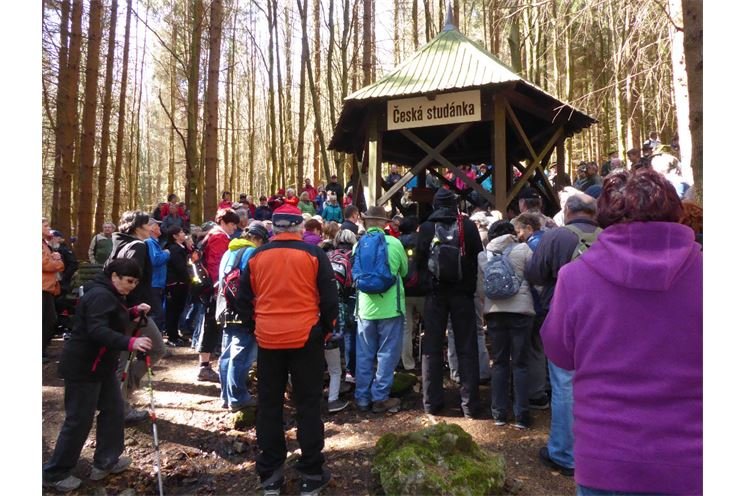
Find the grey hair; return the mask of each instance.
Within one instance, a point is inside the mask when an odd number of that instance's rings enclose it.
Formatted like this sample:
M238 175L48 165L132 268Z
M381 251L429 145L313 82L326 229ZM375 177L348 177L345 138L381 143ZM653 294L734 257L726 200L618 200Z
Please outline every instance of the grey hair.
M357 238L353 232L347 229L341 229L336 235L333 243L336 248L342 243L346 243L352 245L353 245L357 242Z
M241 222L248 219L248 212L245 208L240 208L235 210L235 211L239 218Z
M680 164L677 158L670 154L664 153L666 154L662 154L654 156L651 161L652 168L658 172L664 175L673 172L679 175L680 173Z
M281 226L273 225L273 229L272 229L275 234L282 233L302 233L304 230L304 226L301 222L300 224L289 226Z
M567 198L565 206L565 211L573 214L584 213L595 216L597 212L597 204L594 198L584 193L577 193Z

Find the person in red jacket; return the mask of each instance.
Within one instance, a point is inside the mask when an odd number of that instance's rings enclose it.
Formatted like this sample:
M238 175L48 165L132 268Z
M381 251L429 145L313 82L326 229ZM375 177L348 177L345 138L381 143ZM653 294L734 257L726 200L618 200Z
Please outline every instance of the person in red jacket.
M222 256L228 249L230 238L241 220L233 209L219 209L215 218L216 225L209 231L202 242L203 261L212 281L216 283L219 279L219 267ZM219 383L219 375L211 368L211 354L221 340L221 331L215 319L216 301L216 294L213 293L207 304L199 346L199 369L197 380Z
M233 205L231 192L227 191L224 191L222 194L221 201L218 206L218 211L224 209L231 209Z

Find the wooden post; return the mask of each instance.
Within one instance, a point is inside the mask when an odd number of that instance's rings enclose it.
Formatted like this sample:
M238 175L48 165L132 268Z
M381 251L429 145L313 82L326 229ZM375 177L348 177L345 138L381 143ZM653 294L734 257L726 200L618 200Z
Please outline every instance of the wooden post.
M562 177L565 172L565 138L562 138L557 144L556 150L557 154L557 164L556 171L557 177Z
M495 197L495 204L497 209L505 216L508 204L507 197L507 192L510 187L508 171L506 143L506 119L504 98L500 95L495 95L494 100L493 143L493 154L492 187Z
M365 199L368 206L376 205L375 201L380 195L380 187L381 165L380 160L381 156L380 149L381 141L378 126L378 120L376 115L371 115L368 125L368 136L367 159L368 166L367 173L367 183L365 189Z

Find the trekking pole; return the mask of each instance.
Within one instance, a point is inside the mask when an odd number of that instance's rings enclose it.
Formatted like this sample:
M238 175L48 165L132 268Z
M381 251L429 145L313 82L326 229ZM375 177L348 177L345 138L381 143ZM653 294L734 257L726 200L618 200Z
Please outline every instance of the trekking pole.
M124 369L121 379L121 391L125 399L126 397L126 388L128 372L131 364L135 355L134 350L129 353ZM139 334L140 329L144 327L147 321L145 316L145 312L141 311L139 313L139 321L133 333L133 337L137 338Z
M152 373L150 356L146 354L145 358L147 367L148 387L150 394L150 409L149 414L152 422L153 434L153 440L155 451L156 466L158 481L159 495L164 496L163 488L160 457L158 436L157 429L154 399L154 393L152 385Z

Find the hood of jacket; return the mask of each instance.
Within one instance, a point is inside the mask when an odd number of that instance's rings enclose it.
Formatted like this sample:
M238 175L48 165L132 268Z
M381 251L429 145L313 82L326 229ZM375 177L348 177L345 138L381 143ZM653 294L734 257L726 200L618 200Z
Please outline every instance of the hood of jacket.
M655 291L668 291L672 285L697 257L701 256L700 247L695 241L695 234L688 226L667 222L634 222L610 226L603 231L591 248L579 258L603 278L614 284L631 289Z
M240 238L236 238L231 240L228 246L229 251L236 251L246 247L257 247L252 241L245 239Z
M457 212L450 208L438 208L432 212L427 220L431 222L439 222L450 223L454 222L457 218Z
M115 232L112 236L112 240L113 252L116 252L117 248L121 246L125 245L133 241L142 241L144 244L144 241L140 239L129 234L119 232Z
M497 237L493 239L488 243L486 247L487 251L494 252L502 252L506 249L511 245L519 243L516 235L506 234Z
M310 244L318 245L323 239L321 236L315 233L307 231L306 230L303 234L303 241Z
M113 285L110 276L108 276L103 272L99 272L93 279L87 282L84 286L84 293L89 291L95 288L99 288L104 289L110 292L116 296L116 298L124 302L124 296L119 293Z

